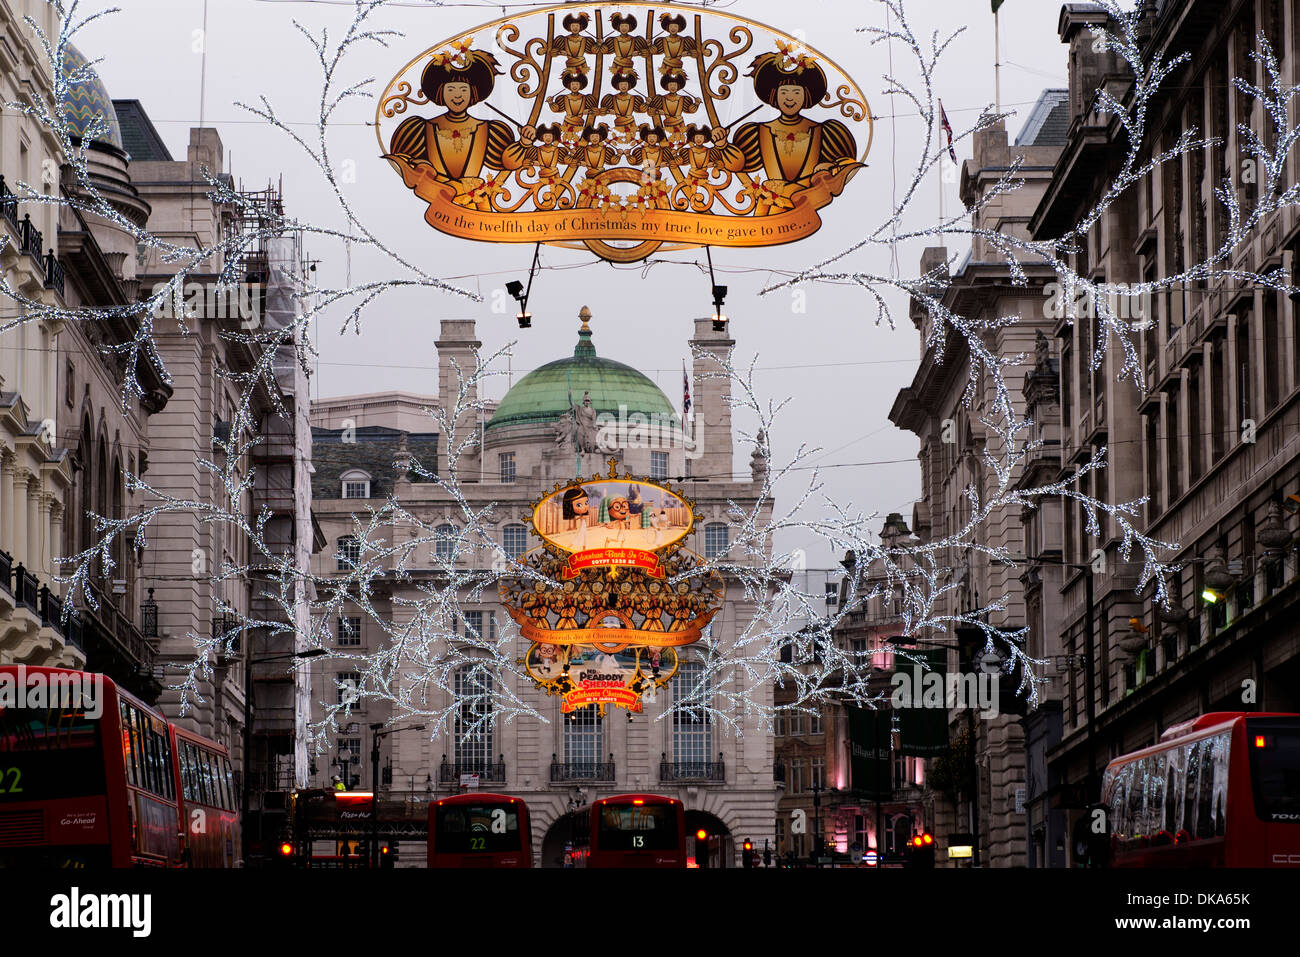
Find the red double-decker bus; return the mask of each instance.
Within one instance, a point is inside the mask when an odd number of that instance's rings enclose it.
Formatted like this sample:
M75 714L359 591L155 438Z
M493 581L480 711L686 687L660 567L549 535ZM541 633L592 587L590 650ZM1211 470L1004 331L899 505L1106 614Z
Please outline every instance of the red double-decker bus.
M625 794L599 800L575 812L571 866L590 868L683 868L687 866L684 806L680 800L652 794Z
M1102 799L1110 814L1112 867L1300 867L1300 714L1216 712L1167 729L1158 745L1112 760L1103 776Z
M237 792L228 754L225 748L173 724L170 728L175 765L174 772L179 783L180 802L179 807L182 842L182 858L189 867L224 868L237 866L241 856L240 796Z
M0 665L0 867L171 867L185 864L185 823L201 803L187 804L176 754L177 730L153 709L121 689L103 675L64 669ZM207 760L225 753L213 743L181 731L191 745L202 745ZM223 856L223 865L236 863L233 855ZM189 843L192 858L199 843Z
M522 799L502 794L480 793L457 795L435 801L429 807L427 867L507 867L528 868L532 866L532 841L528 807Z

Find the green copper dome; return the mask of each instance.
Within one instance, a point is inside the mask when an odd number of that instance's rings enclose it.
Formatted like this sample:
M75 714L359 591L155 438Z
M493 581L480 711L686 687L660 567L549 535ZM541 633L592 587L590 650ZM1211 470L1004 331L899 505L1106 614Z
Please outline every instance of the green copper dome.
M597 356L588 324L590 314L584 307L582 328L572 357L551 362L530 372L507 392L488 425L488 429L518 425L551 423L570 410L570 393L576 405L582 405L584 393L589 393L595 412L620 415L620 406L625 407L627 416L639 413L648 417L658 416L664 424L677 421L676 414L670 401L651 379L630 366Z

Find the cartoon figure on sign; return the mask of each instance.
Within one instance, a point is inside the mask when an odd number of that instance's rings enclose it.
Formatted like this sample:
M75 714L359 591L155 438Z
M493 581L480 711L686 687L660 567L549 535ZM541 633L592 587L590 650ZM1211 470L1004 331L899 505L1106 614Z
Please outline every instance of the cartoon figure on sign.
M586 177L596 177L608 166L616 165L618 159L617 152L606 144L609 134L608 124L587 125L582 132L584 144L574 151L573 158L576 162L586 167Z
M601 114L614 117L616 135L622 140L629 141L633 138L633 131L635 127L635 114L645 110L645 102L642 97L631 92L640 78L634 69L613 75L611 82L616 92L605 96L601 103Z
M631 35L637 26L637 19L631 15L614 14L610 19L610 24L618 32L604 41L604 52L614 55L610 73L618 74L628 72L633 66L635 57L647 50L647 43L643 38Z
M663 585L657 581L651 581L647 587L646 593L641 597L637 610L644 616L643 630L661 632L665 630L662 618L666 597L663 592Z
M560 617L556 626L557 630L573 629L577 627L576 616L578 609L578 605L575 593L575 586L573 582L566 582L560 594L554 597L553 607Z
M589 25L590 19L587 13L567 14L562 21L563 28L567 31L567 35L555 38L551 44L551 52L565 57L565 71L587 73L586 56L596 51L595 41L583 34Z
M654 40L653 51L664 58L661 68L662 73L680 71L683 67L685 57L694 56L698 49L696 40L692 37L682 35L688 23L683 15L664 13L659 17L659 25L668 34Z
M766 177L756 213L764 216L776 208L791 208L790 196L807 186L815 173L836 170L842 165L855 162L857 147L852 133L838 120L815 121L803 115L804 111L818 106L827 95L828 85L825 73L812 57L779 42L780 52L762 54L754 60L750 72L758 98L779 111L780 117L765 123L742 124L731 144L724 144L726 130L713 130L714 144L722 147L722 167L737 173L763 172Z
M684 72L674 71L663 74L660 79L660 86L665 92L661 95L654 96L647 104L647 109L657 117L670 138L677 143L685 140L685 116L697 112L701 104L695 97L682 93L688 79Z
M572 551L578 552L587 549L587 532L589 516L589 502L587 493L581 486L575 486L565 492L562 502L562 517L566 520L576 524L575 536L569 546Z
M563 139L577 143L586 124L588 114L598 109L596 97L582 92L588 85L587 77L582 72L568 71L561 76L560 81L567 92L555 96L548 102L552 112L563 114Z
M500 189L501 181L483 179L484 170L512 171L526 165L525 147L514 139L510 126L498 120L482 120L468 114L468 109L488 97L501 70L493 53L460 47L434 55L421 77L421 89L430 102L447 110L436 118L409 117L398 126L391 139L389 155L385 157L401 173L406 168L431 167L439 180L455 184L457 204L488 212L492 195ZM521 131L524 144L534 142L536 131L527 126Z
M538 673L548 677L556 670L560 653L559 647L552 644L543 643L536 646L536 655L539 663L536 669Z
M708 145L710 137L720 133L725 137L725 131L711 131L705 127L690 125L685 132L687 144L681 151L678 158L687 164L688 168L686 174L688 181L696 185L702 184L708 181L713 171L723 159L725 151Z
M534 169L540 183L552 185L560 180L559 166L568 159L568 154L561 142L562 134L562 127L558 123L538 127L536 132L539 139L535 145L525 149L525 159L528 165Z
M543 582L537 582L533 592L525 593L520 600L520 606L531 619L533 626L542 629L549 629L548 615L550 608L546 591L547 585Z

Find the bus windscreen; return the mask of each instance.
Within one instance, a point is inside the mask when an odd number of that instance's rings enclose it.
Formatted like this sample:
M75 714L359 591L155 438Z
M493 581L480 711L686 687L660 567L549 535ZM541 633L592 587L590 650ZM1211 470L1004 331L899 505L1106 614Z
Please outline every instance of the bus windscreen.
M518 810L510 804L449 804L437 807L435 817L435 849L437 853L456 853L467 854L517 851L521 849L520 825Z
M1288 821L1300 823L1300 723L1265 719L1247 721L1247 741L1258 817L1266 821Z
M607 805L600 806L597 846L601 851L677 850L678 845L675 807L666 804L646 805Z
M11 708L0 708L0 804L102 794L105 789L104 762L100 747L100 723L79 709L41 708Z

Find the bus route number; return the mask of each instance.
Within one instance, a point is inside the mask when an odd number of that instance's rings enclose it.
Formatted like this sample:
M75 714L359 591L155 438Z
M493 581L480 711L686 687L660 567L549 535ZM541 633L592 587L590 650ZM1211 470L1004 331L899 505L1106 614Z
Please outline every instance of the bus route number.
M0 793L6 793L13 794L22 793L21 780L21 769L16 767L0 769Z
M632 837L632 846L635 848L644 848L644 835L637 834Z
M482 837L471 837L470 843L471 847L471 851L482 851L486 849L486 838Z

